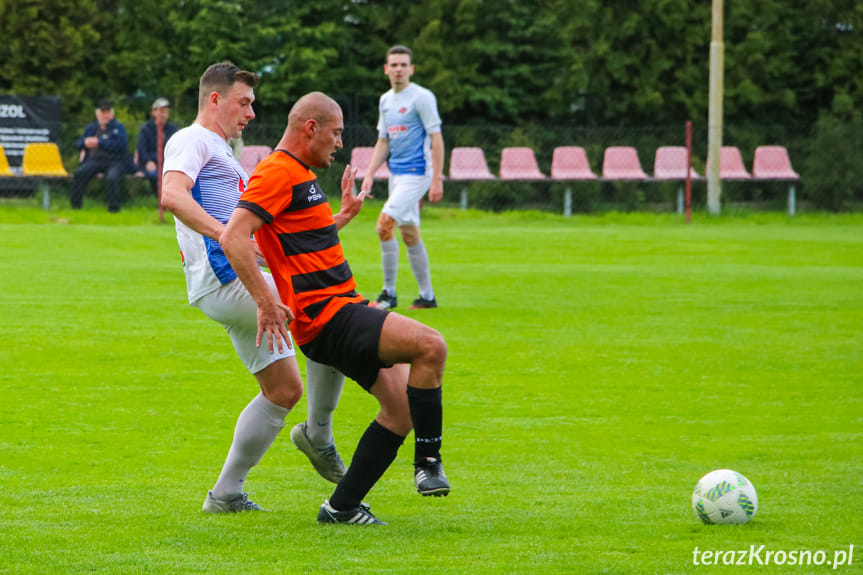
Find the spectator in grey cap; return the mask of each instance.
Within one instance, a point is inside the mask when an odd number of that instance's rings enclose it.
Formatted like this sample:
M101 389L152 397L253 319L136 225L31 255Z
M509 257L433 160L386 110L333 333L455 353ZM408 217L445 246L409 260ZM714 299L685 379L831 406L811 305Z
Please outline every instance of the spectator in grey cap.
M128 136L125 126L114 118L113 104L107 100L100 100L95 107L96 121L88 125L77 142L77 148L83 152L82 162L74 173L70 198L72 209L81 209L88 182L99 173L104 173L107 181L107 192L106 201L109 212L119 212L121 205L121 187L127 155Z
M163 155L165 145L170 137L177 132L177 125L168 121L170 114L170 102L165 98L160 97L153 102L150 119L142 125L138 136L137 147L137 164L140 170L144 172L149 180L154 195L158 196L158 189L159 175L161 171L160 161ZM161 148L159 136L160 128L162 132Z

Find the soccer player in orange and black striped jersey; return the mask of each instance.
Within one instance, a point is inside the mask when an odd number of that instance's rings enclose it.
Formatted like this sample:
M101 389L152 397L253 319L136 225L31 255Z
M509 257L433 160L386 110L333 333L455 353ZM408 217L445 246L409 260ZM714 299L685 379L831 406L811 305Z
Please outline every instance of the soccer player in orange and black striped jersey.
M356 285L340 244L337 232L359 212L365 195L353 196L355 171L348 165L342 178L341 209L335 216L310 167L330 167L333 153L342 146L343 116L338 103L318 91L302 97L291 110L287 128L274 153L260 163L219 241L231 264L258 304L258 340L271 346L281 338L287 339L286 322L304 353L313 360L334 367L357 382L379 400L381 409L358 443L349 470L317 514L320 523L381 524L361 501L394 460L401 443L413 427L415 434L414 483L422 495L448 495L450 488L441 463L442 418L441 385L447 350L443 337L435 330L412 319L370 306L355 290ZM264 285L250 235L254 236L274 276L281 302Z

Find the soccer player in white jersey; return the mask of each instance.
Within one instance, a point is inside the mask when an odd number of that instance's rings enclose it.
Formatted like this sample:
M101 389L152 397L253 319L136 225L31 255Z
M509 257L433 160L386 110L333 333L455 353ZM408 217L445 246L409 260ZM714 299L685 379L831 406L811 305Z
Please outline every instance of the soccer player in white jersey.
M379 105L378 136L371 161L360 189L369 194L372 188L374 173L389 156L389 194L376 225L381 246L383 277L382 293L371 306L386 309L397 307L396 281L399 259L399 244L394 235L394 227L398 225L408 253L408 260L419 287L420 297L413 302L409 309L436 308L437 303L432 286L428 254L420 234L420 201L427 191L431 202L439 201L443 195L444 144L436 99L432 92L410 81L414 71L411 50L404 46L393 46L387 53L384 71L390 82L391 89L381 96Z
M218 241L246 186L248 176L234 156L226 140L241 136L244 128L255 116L252 106L257 76L228 62L222 62L209 67L200 78L198 114L194 124L177 132L168 143L164 155L162 205L174 214L178 242L182 256L189 303L225 327L241 360L258 381L261 391L244 409L237 420L232 443L218 479L205 498L202 510L212 513L263 510L249 498L242 488L248 473L262 458L283 427L285 417L302 396L303 386L291 339L261 341L257 326L258 306L231 267ZM335 447L332 434L332 413L338 402L345 377L335 369L307 360L309 418L292 429L291 439L308 457L321 475L336 484L347 470ZM274 294L276 290L272 275L264 273Z

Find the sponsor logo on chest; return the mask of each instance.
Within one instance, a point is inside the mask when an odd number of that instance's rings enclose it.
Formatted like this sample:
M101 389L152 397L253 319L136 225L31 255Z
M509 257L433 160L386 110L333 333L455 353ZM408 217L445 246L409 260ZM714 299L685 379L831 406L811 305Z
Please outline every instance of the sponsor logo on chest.
M310 203L317 202L323 199L323 194L319 191L314 183L309 186L307 194L307 202Z

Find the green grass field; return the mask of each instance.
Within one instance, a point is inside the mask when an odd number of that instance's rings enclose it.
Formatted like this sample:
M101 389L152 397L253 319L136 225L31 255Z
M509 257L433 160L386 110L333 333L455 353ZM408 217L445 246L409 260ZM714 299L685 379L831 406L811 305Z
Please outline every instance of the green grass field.
M30 574L127 573L165 574L206 573L542 573L827 573L834 566L694 566L693 550L823 551L827 560L855 545L853 561L835 572L863 573L863 215L696 215L690 226L674 215L611 215L571 218L535 213L493 215L436 208L424 211L424 232L440 309L404 312L440 329L450 346L445 381L444 460L454 490L448 498L422 498L412 489L410 443L367 499L387 527L318 526L317 507L332 491L283 434L247 481L247 489L273 513L207 517L199 509L223 462L237 415L257 390L221 328L187 305L172 223L159 225L152 210L135 209L110 217L101 205L80 213L7 206L0 213L0 573ZM744 473L759 489L759 515L745 526L703 526L690 510L690 490L704 473L723 466ZM343 243L363 294L374 297L380 288L379 251L373 225L380 203L372 203L343 233ZM336 439L346 459L375 412L373 399L349 382L336 415ZM403 248L399 288L402 303L417 296ZM286 430L306 416L304 399L287 419Z

